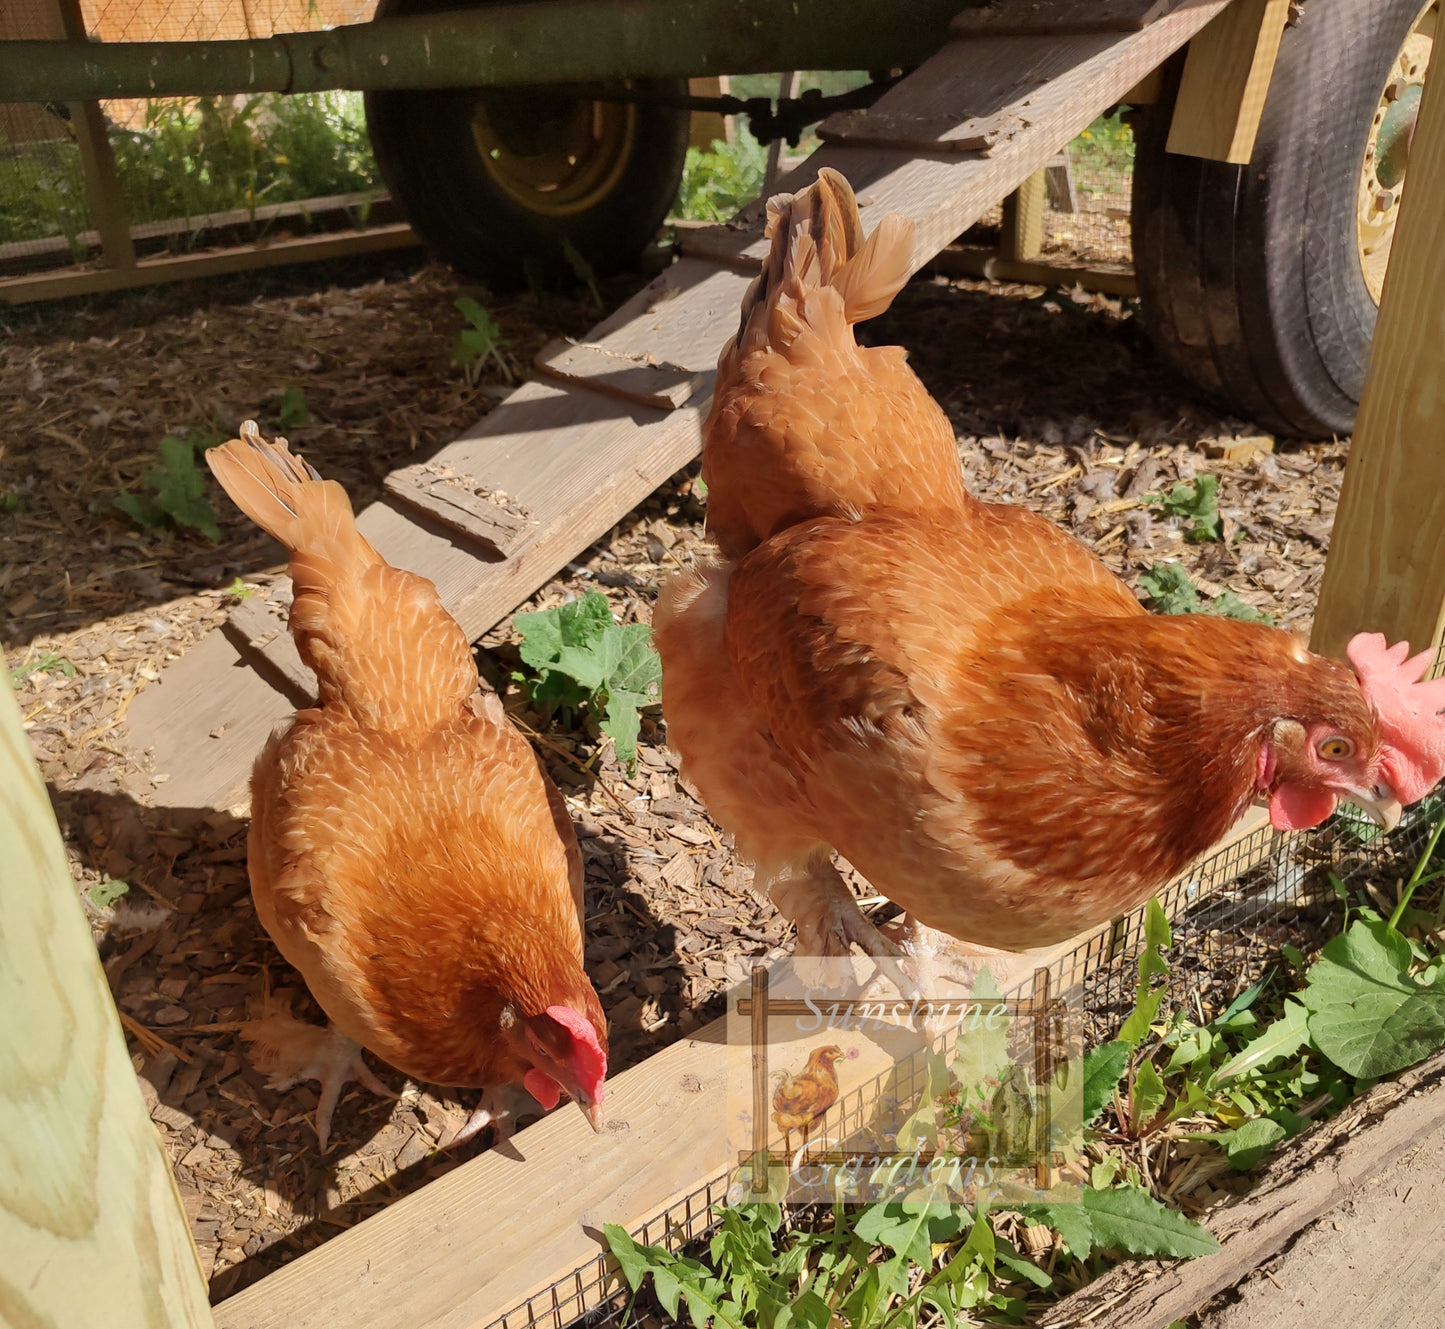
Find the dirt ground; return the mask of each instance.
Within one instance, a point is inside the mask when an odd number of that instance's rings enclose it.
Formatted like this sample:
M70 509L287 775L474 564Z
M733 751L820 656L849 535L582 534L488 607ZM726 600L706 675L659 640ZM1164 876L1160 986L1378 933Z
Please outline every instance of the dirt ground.
M277 1001L320 1015L254 920L245 873L244 823L225 813L178 834L147 808L155 774L130 762L116 743L130 701L173 658L222 621L236 593L266 592L269 546L206 478L222 537L140 528L113 505L118 493L141 486L166 432L205 426L227 435L249 416L274 429L281 392L300 386L315 422L289 431L293 443L362 505L377 497L386 471L448 443L509 390L496 365L470 388L450 355L462 323L449 271L393 258L0 313L0 586L7 665L133 1049L142 1087L171 1158L215 1298L222 1297L470 1156L482 1143L446 1150L471 1102L438 1095L382 1070L401 1096L383 1101L352 1086L338 1111L331 1154L319 1157L311 1122L313 1087L274 1093L248 1064L236 1028ZM1339 488L1344 444L1293 447L1235 462L1213 454L1254 427L1198 403L1157 364L1127 301L965 281L918 280L865 335L902 344L955 425L967 483L983 497L1026 504L1073 531L1131 583L1158 561L1180 559L1206 596L1229 589L1282 624L1307 632ZM726 955L759 951L783 939L783 922L748 892L749 874L680 783L658 716L645 720L640 767L629 779L594 733L548 730L511 685L517 642L508 619L478 643L478 665L530 733L569 799L587 860L588 968L607 1008L619 1070L717 1013ZM542 590L528 608L601 588L622 620L648 621L661 577L701 556L703 507L686 472L675 477ZM580 334L601 315L587 299L497 300L475 291L499 322L518 372L550 337ZM1225 539L1196 545L1146 497L1205 471L1219 476ZM633 290L634 279L603 288L609 309Z

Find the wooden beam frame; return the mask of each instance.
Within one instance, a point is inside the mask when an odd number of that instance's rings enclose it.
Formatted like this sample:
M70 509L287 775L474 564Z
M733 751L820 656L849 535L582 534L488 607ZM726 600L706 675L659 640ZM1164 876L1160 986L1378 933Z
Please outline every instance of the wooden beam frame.
M1434 63L1427 75L1381 302L1371 358L1343 482L1310 645L1323 654L1340 655L1355 631L1381 631L1392 641L1407 639L1417 651L1438 644L1445 626L1445 249L1439 244L1438 219L1445 211L1445 74Z
M279 240L268 243L224 248L183 255L166 254L137 260L127 267L81 267L0 279L0 303L17 304L36 300L96 293L146 285L419 245L421 241L407 224L398 223L370 228L361 232L351 230Z
M1191 41L1166 146L1170 152L1241 164L1251 161L1255 138L1289 9L1289 0L1235 0Z
M109 267L122 271L134 269L136 260L129 228L129 214L118 177L104 117L98 101L70 102L71 123L77 138L87 203L100 238L103 258ZM79 0L54 0L65 38L73 44L89 41Z

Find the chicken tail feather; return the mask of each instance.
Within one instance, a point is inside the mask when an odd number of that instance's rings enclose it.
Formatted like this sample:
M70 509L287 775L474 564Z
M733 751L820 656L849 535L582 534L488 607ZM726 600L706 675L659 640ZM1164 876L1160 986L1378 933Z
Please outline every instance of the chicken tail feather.
M743 354L767 344L788 346L811 316L806 304L811 293L827 289L835 292L843 325L850 326L884 312L911 273L913 221L899 215L888 215L865 241L857 203L850 185L840 173L825 166L814 184L794 195L776 195L767 203L768 233L773 243L766 264L744 298L736 346Z
M707 532L726 556L734 559L788 526L821 516L853 517L880 506L955 512L965 504L952 425L909 367L901 347L859 346L853 326L886 310L909 277L914 262L913 222L901 215L885 216L866 238L853 190L841 173L824 167L815 182L795 194L774 196L768 203L769 257L743 299L738 333L721 353L712 407L706 424L702 474L708 489Z
M266 442L253 421L246 421L238 438L205 453L210 469L237 506L288 549L294 593L289 622L300 656L317 674L321 701L343 704L366 726L397 732L421 732L454 715L476 690L477 678L466 637L442 605L430 580L389 566L358 529L346 490L291 452L284 437Z
M307 461L291 452L286 439L279 436L271 443L261 437L254 420L242 423L240 437L206 452L207 463L224 490L251 520L305 561L321 559L338 566L380 564L381 558L358 531L347 492L338 482L325 480Z

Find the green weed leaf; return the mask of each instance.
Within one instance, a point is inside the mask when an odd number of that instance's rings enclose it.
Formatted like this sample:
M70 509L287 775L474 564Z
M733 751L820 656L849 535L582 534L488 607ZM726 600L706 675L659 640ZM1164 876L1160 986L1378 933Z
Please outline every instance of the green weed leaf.
M1318 962L1310 969L1303 1001L1309 1010L1308 1029L1318 1049L1336 1065L1351 1075L1372 1078L1392 1073L1416 1063L1445 1044L1445 989L1423 986L1409 975L1413 955L1409 942L1381 921L1360 920L1326 945Z
M1265 1116L1247 1122L1220 1138L1232 1167L1238 1171L1246 1171L1251 1168L1277 1143L1289 1134L1283 1126Z
M1215 1076L1215 1082L1220 1083L1250 1071L1266 1069L1282 1058L1298 1051L1309 1041L1308 1012L1298 1001L1291 999L1286 1001L1283 1014L1269 1025L1262 1033L1221 1066Z
M1084 1125L1092 1123L1109 1103L1126 1070L1132 1046L1125 1040L1115 1040L1090 1050L1085 1054L1082 1065L1083 1081L1082 1092Z
M661 662L651 642L651 629L645 624L616 625L605 595L591 591L580 598L548 610L517 614L513 620L522 638L519 652L524 663L536 671L536 678L521 677L532 703L545 715L572 715L584 709L593 715L603 733L612 738L618 759L630 770L634 768L643 707L661 700Z
M108 879L87 889L86 896L96 908L108 908L128 894L130 886L127 881L120 879Z
M1101 1190L1085 1187L1082 1203L1091 1225L1096 1247L1116 1247L1132 1254L1177 1257L1193 1257L1215 1253L1220 1248L1217 1239L1199 1224L1166 1207L1141 1188L1122 1186Z

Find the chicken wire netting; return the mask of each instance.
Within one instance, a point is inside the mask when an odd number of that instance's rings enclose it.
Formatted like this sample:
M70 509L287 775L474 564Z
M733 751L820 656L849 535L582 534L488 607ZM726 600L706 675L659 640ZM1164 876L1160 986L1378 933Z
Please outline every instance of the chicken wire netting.
M1281 835L1265 824L1209 856L1158 895L1173 927L1166 1003L1203 1023L1221 1013L1232 999L1266 975L1282 943L1296 945L1307 953L1339 929L1340 891L1366 891L1380 908L1393 907L1402 880L1409 874L1445 804L1437 794L1416 807L1393 833L1385 835L1347 807L1319 830ZM1050 971L1050 990L1071 992L1071 1014L1082 1019L1084 1049L1112 1038L1134 1001L1138 959L1144 943L1144 906L1053 962ZM486 1329L614 1329L628 1322L646 1322L608 1257L598 1256L492 1322ZM716 1229L735 1174L731 1172L699 1181L697 1188L633 1231L634 1239L676 1251L707 1239ZM841 1098L817 1128L832 1138L846 1138L864 1124L884 1077ZM888 1072L900 1095L907 1087L908 1065ZM790 1214L789 1223L807 1222L806 1206ZM922 1062L911 1071L922 1087Z
M110 100L100 103L123 207L137 252L186 251L217 241L237 243L310 229L323 214L349 224L364 224L382 191L366 134L360 93L334 92L284 97L277 94L191 99ZM100 242L71 104L0 103L0 275L33 272L83 261L98 254ZM171 41L242 39L367 21L376 0L80 0L80 14L90 38L100 41ZM64 35L58 0L6 0L0 7L0 39L58 39Z

